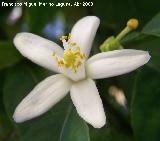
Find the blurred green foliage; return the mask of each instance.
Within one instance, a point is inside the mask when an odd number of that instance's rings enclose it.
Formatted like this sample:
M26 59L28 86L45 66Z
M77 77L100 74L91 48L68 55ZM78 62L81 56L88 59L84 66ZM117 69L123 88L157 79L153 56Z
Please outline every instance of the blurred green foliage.
M18 19L13 22L8 22L8 18L14 7L0 7L0 141L60 141L142 141L159 141L160 125L160 104L159 100L160 96L160 12L160 0L123 0L119 1L115 0L92 0L94 4L92 7L85 7L81 6L77 7L26 7L22 6L22 14ZM31 32L39 35L44 36L43 30L46 25L58 17L60 17L65 27L64 33L68 33L75 22L80 18L89 15L96 15L102 20L94 42L92 50L92 55L100 51L98 48L103 41L108 37L119 33L125 26L128 19L134 17L139 19L140 25L136 32L133 32L124 38L121 43L123 44L124 48L131 48L145 50L149 51L152 57L149 63L143 67L131 73L116 77L97 81L97 85L99 88L100 94L102 98L107 118L107 125L100 129L95 129L92 127L87 125L77 114L74 107L71 105L71 101L69 97L67 97L45 114L39 117L21 124L17 124L13 121L12 116L15 108L22 99L32 90L34 86L44 78L54 73L52 73L24 59L15 48L13 44L13 39L16 33L24 31ZM126 107L121 106L109 95L108 90L110 86L115 86L122 89L127 99L127 103ZM28 2L39 2L39 0L28 0ZM78 1L70 0L65 0L64 2L76 2ZM53 37L54 42L58 42L58 34L57 38ZM46 0L43 2L52 2L51 0ZM4 2L17 2L13 0L9 1ZM62 2L57 0L53 2ZM78 2L84 2L80 0Z

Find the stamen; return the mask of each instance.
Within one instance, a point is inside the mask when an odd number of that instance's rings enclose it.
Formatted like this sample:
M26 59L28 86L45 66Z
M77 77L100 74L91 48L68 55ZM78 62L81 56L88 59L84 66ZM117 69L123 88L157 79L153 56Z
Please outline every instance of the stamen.
M54 50L52 53L52 56L55 56L56 54L56 52Z
M63 36L59 39L62 41L63 40L67 40L69 38L67 36Z
M74 42L69 42L67 43L71 46L76 46L76 43Z
M136 29L137 28L139 23L137 19L133 18L131 19L127 22L127 26L132 30Z
M71 33L69 33L68 37L68 41L71 37Z
M81 53L80 47L74 42L70 41L71 35L70 33L68 36L62 36L60 39L62 42L65 49L63 53L63 58L60 57L55 54L57 53L53 51L52 53L52 57L53 55L57 63L58 67L65 68L69 68L75 73L76 73L78 69L82 64L83 63L85 58L87 57L86 54Z

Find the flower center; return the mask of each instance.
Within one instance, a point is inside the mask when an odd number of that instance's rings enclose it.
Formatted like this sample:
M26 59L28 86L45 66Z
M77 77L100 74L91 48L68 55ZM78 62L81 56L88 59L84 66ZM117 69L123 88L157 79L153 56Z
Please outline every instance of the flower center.
M76 73L78 69L84 61L86 57L86 54L81 53L80 47L74 42L70 41L71 34L68 35L70 36L63 36L59 39L62 41L64 48L63 57L61 57L57 56L55 51L53 51L52 56L54 56L56 60L58 67L63 68L67 68L71 69L74 73Z

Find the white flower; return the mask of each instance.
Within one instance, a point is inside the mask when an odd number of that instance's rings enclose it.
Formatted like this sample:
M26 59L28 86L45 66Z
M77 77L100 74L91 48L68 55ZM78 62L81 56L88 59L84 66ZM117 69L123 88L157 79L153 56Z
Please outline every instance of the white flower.
M79 115L87 122L96 128L100 128L105 125L106 121L105 113L103 107L101 99L99 95L98 90L95 83L92 79L98 79L116 76L119 75L130 72L134 70L148 62L150 58L148 52L144 51L129 49L118 50L107 52L97 54L88 59L87 58L89 55L93 40L100 22L98 18L94 16L88 16L79 20L74 26L71 32L71 36L69 37L64 36L61 38L65 51L55 43L31 33L18 33L14 39L14 43L16 47L22 55L26 57L35 63L55 72L60 73L47 78L43 81L38 84L22 101L17 107L13 116L14 120L17 122L22 122L31 119L40 115L47 111L54 105L64 97L70 91L71 98L76 108Z

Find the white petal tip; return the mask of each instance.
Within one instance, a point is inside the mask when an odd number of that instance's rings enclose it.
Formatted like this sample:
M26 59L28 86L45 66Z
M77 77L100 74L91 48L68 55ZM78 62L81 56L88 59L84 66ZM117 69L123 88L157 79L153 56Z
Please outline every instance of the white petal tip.
M96 22L100 22L100 19L98 17L94 16L87 16L87 18L93 18L91 19L98 21Z
M148 51L142 51L142 55L140 60L139 60L141 63L141 65L139 65L139 67L147 63L148 63L151 57Z
M13 116L14 121L17 123L21 123L25 121L23 118L24 117L22 117L16 113L14 113Z
M18 109L16 109L12 117L15 122L17 123L21 123L29 120L33 118L30 113L28 113L22 112L22 109L19 109L19 106ZM24 109L24 111L25 111L25 110Z
M29 39L31 34L32 33L22 32L21 33L17 33L14 38L13 41L14 44L17 49L21 52L23 51L22 48L23 50L24 46Z
M104 110L101 114L100 116L100 113L98 117L98 115L94 118L95 119L89 122L87 123L89 123L95 128L99 128L99 129L106 125L106 116L104 112Z
M89 21L87 22L91 21L94 23L95 27L98 27L100 23L100 19L98 17L94 16L85 16L87 17L83 17L85 18ZM93 22L93 21L94 21L95 22Z
M105 126L106 122L106 120L102 120L104 121L100 121L91 125L95 128L103 128L101 127Z
M146 51L145 54L145 63L146 63L150 60L151 56L150 56L149 52Z
M20 33L16 34L16 35L13 40L14 45L16 46L17 42L18 42L19 38L21 35L21 33Z
M22 40L24 35L27 35L27 32L23 32L21 33L17 33L14 38L13 41L13 42L16 47L17 43L20 43L18 42Z
M86 16L81 19L80 20L84 19L88 19L98 21L99 23L100 19L96 16Z

